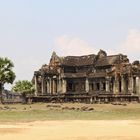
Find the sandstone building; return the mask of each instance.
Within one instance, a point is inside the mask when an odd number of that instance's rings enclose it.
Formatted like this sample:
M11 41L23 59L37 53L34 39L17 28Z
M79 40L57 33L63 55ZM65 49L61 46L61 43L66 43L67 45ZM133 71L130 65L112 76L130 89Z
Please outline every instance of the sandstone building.
M131 64L128 59L126 55L121 54L113 55L107 55L106 51L101 50L96 54L87 55L79 56L72 56L60 57L54 52L53 52L50 60L49 65L43 65L40 70L34 72L33 81L36 89L35 96L54 96L56 95L61 97L61 95L65 96L69 95L69 98L74 97L79 99L80 98L89 97L93 99L103 99L111 100L114 96L122 100L127 98L127 100L131 100L131 98L137 98L140 93L140 65L139 61L136 61Z

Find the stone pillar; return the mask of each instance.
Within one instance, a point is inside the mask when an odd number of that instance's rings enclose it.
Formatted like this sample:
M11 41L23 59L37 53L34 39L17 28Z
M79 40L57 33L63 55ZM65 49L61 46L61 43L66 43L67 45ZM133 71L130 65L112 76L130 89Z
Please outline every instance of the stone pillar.
M89 83L88 78L86 78L85 85L85 91L88 92L89 92Z
M139 94L139 77L136 77L136 94Z
M114 79L113 84L113 93L116 94L116 84L115 83L116 81Z
M133 77L133 93L136 94L136 77Z
M106 80L106 92L110 92L110 89L109 82L110 81Z
M91 105L93 102L93 98L91 96L90 101Z
M134 93L134 79L135 78L131 77L132 83L132 93Z
M50 90L49 84L49 80L47 78L47 92L49 95L50 91L49 88Z
M121 79L121 92L123 93L127 92L125 90L125 80L122 74Z
M35 74L35 96L37 96L38 92L38 85L37 80L37 76Z
M138 81L139 85L138 83L138 89L139 89L138 93L140 96L140 75L139 77L139 83Z
M99 85L99 90L102 91L103 89L103 83L101 81Z
M55 85L54 81L55 82L53 78L52 80L52 94L54 94L54 83Z
M130 75L128 79L129 80L128 83L128 90L131 95L133 92L133 79Z
M117 79L116 84L116 93L119 93L119 81Z
M52 94L52 81L50 77L49 80L49 93Z
M115 94L119 92L119 83L118 78L115 77L113 84L113 93Z
M66 79L63 79L62 82L62 93L66 93L67 89L66 91L67 84Z
M61 93L61 81L58 77L57 82L57 93Z
M45 92L45 80L43 76L42 75L41 84L41 90L42 96Z
M53 94L56 94L56 90L57 88L56 85L57 87L55 79L53 79Z

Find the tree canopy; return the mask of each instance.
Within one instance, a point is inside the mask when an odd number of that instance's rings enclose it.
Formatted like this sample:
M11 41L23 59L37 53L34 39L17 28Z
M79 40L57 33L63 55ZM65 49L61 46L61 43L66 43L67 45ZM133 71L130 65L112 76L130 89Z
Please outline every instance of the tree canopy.
M12 88L13 93L14 92L17 92L23 94L30 94L34 93L35 89L33 85L30 81L26 80L19 80L19 82L18 80Z
M12 69L13 69L14 65L11 61L12 60L10 60L7 58L1 58L0 56L0 83L2 86L6 83L11 83L12 84L15 79L16 75L15 77L15 74Z
M15 77L16 77L14 72L13 71L14 65L10 59L6 58L4 58L0 57L0 102L3 103L2 92L3 87L5 83L11 83L12 84L15 79Z

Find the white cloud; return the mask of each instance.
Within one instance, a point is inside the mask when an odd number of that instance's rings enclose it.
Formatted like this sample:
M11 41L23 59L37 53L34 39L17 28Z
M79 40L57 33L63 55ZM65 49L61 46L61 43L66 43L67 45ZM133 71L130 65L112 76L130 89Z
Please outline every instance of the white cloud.
M127 55L130 60L130 62L132 62L136 60L140 60L140 54L139 56L140 48L140 30L136 29L130 29L128 32L127 36L126 37L122 43L120 45L116 51L119 52L120 52Z
M121 45L122 52L123 51L130 53L138 53L136 52L140 51L140 31L135 29L131 29L131 31L130 29L126 38L122 44Z
M80 39L81 38L71 37L71 38L66 36L63 36L56 38L55 43L55 48L56 52L57 52L61 55L65 56L68 55L81 55L90 54L94 54L92 53L96 54L97 52L96 48L95 48L91 46L85 41Z

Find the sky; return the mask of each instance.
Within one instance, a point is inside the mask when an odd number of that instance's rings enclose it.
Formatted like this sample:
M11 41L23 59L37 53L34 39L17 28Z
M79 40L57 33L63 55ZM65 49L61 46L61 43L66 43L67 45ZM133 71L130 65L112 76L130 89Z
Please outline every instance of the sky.
M7 57L12 60L15 66L14 70L16 74L16 80L31 80L33 76L34 71L39 69L43 64L48 64L52 53L54 50L59 56L74 55L95 54L101 49L105 50L109 54L117 54L122 53L127 55L131 62L135 60L140 60L140 4L140 0L0 0L0 57ZM8 85L7 88L11 86Z

